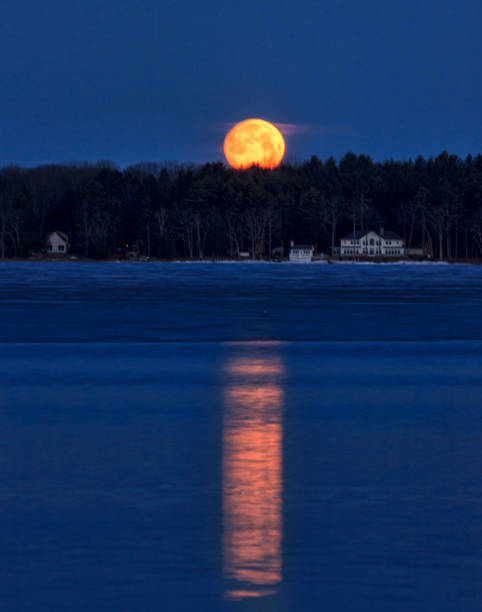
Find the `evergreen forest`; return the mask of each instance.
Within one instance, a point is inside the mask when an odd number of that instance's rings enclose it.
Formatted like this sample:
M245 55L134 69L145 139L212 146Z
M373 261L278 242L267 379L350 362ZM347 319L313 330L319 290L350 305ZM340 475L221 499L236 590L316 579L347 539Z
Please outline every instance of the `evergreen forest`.
M94 164L44 165L33 168L7 166L0 169L0 258L24 258L45 252L47 234L58 229L69 236L70 252L84 258L118 257L130 248L147 257L168 259L187 258L237 258L242 251L254 258L268 258L287 249L291 241L314 244L318 252L330 253L340 237L353 231L384 228L395 231L405 239L407 247L422 247L435 258L482 258L482 154L464 159L444 152L428 159L376 162L364 155L347 154L337 162L333 157L323 161L315 157L300 164L284 164L271 171L255 167L238 172L219 162L200 165L169 163L142 163L120 170L107 161Z

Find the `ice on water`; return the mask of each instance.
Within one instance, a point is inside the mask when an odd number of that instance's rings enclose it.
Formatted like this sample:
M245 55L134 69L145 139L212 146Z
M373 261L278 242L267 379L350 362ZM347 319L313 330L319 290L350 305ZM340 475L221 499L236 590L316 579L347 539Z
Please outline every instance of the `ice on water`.
M0 590L3 611L114 610L229 610L460 611L479 610L482 593L480 574L482 475L482 269L476 266L390 265L318 265L105 263L0 263L0 442L2 469L0 512L2 527Z

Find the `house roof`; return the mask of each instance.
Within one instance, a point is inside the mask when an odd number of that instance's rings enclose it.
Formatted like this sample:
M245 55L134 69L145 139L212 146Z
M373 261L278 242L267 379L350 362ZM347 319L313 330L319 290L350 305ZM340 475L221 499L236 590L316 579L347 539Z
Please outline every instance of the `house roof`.
M392 231L384 231L383 236L378 232L374 230L368 230L364 231L358 230L347 235L342 237L341 240L354 240L352 239L358 240L366 235L371 232L384 239L396 240L400 240L402 239L399 235Z
M68 243L68 236L64 233L60 231L56 230L56 231L51 232L48 237L50 238L52 235L57 234L64 242Z
M401 236L396 233L392 231L385 231L383 235L383 238L385 239L389 238L388 239L402 240Z
M341 240L352 239L359 239L368 233L370 232L366 231L356 230L358 231L352 232L342 237Z
M291 248L291 250L301 249L305 250L314 248L313 245L303 244L296 244L289 248Z

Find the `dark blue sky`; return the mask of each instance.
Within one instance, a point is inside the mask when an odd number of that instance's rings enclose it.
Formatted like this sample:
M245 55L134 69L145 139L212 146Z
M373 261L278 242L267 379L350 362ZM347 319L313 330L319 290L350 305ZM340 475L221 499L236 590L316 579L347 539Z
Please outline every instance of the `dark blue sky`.
M246 0L242 2L215 0L3 0L0 15L0 165L13 162L27 165L60 161L110 159L121 165L149 160L205 161L222 159L222 143L227 126L239 120L256 116L281 124L288 124L287 156L301 160L313 155L339 157L349 150L379 159L436 154L444 149L463 156L482 151L482 0L332 0Z

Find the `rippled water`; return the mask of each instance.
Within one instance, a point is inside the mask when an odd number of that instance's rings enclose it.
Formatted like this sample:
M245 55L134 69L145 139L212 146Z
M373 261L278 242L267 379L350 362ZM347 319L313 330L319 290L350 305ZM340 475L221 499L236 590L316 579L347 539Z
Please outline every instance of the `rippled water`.
M41 610L280 610L379 611L478 610L482 603L482 268L467 266L417 266L174 264L71 264L0 263L0 569L0 605L6 611Z

